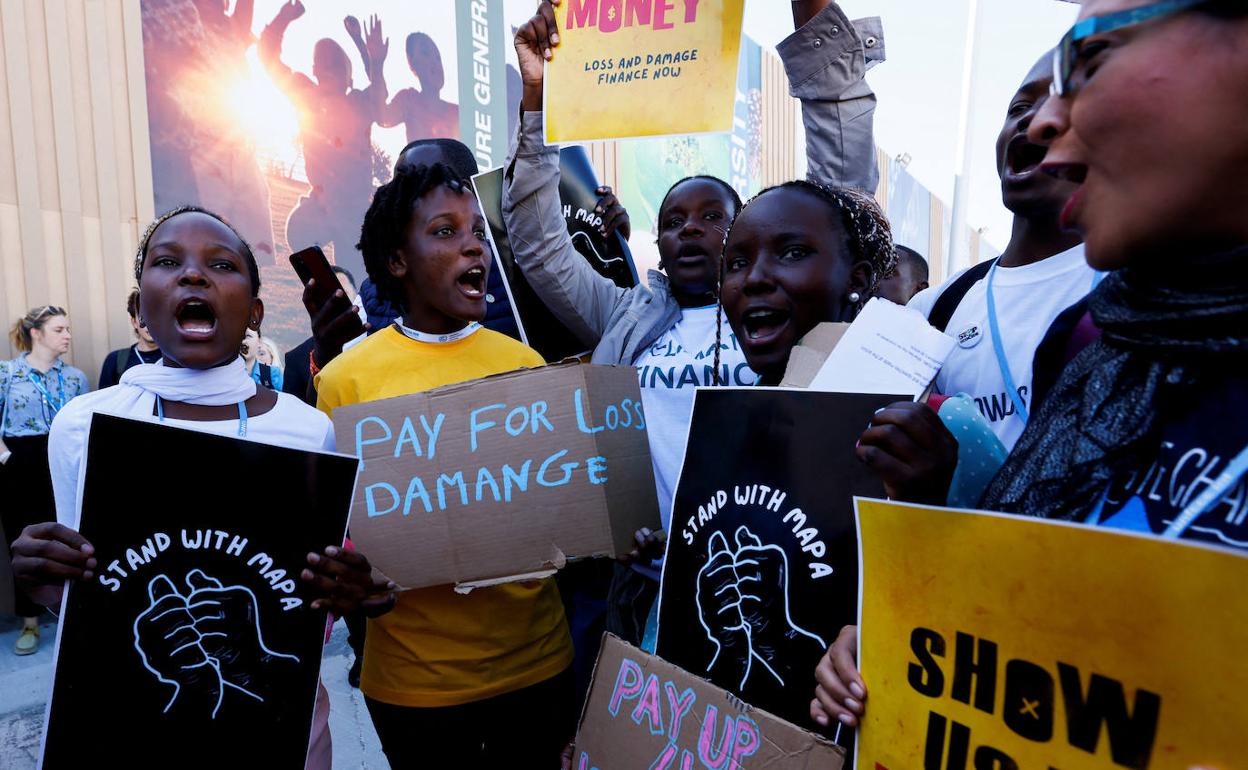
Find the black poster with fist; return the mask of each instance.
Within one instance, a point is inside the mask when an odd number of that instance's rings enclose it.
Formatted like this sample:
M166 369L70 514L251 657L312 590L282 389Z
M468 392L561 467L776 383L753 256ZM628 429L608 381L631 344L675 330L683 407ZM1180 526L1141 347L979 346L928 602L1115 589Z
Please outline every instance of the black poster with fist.
M883 485L855 456L855 444L877 409L906 397L757 388L698 389L687 446L673 507L660 595L657 653L665 659L733 693L746 702L813 730L809 713L816 664L844 625L857 622L857 551L852 499L855 495L883 497Z
M228 767L303 768L311 731L327 614L310 606L316 597L300 579L307 553L342 543L358 464L353 458L272 446L258 442L97 414L90 430L79 531L94 546L98 567L92 582L72 584L64 602L42 766L46 768L117 767Z
M552 364L588 352L590 348L556 318L529 283L514 258L502 213L503 169L499 168L475 175L472 181L489 228L489 233L497 258L495 265L502 272L525 342ZM583 146L570 145L560 149L560 204L572 245L595 271L622 288L636 287L638 276L627 242L618 231L607 238L598 231L603 219L595 211L599 198L597 191L599 184L592 164Z

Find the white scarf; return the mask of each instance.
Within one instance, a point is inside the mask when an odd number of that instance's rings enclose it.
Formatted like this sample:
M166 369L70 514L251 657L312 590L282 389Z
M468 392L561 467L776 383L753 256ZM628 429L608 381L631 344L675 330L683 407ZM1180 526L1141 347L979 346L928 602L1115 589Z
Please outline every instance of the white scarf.
M200 405L217 406L231 405L255 396L257 386L247 372L244 361L240 356L230 363L208 369L191 369L165 366L163 360L153 364L140 364L129 369L120 377L118 400L140 399L147 394L159 396L162 400Z
M76 526L78 489L91 419L96 412L141 419L151 419L157 395L164 401L211 406L227 406L246 400L257 393L257 385L248 374L242 358L238 357L230 363L208 369L190 369L164 366L162 362L134 366L123 374L118 385L72 399L55 417L49 436L49 461L60 522Z

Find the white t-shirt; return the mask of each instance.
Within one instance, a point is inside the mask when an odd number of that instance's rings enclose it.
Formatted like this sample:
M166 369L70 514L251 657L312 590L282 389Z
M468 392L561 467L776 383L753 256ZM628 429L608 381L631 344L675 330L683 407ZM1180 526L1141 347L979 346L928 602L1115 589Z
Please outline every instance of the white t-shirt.
M1035 263L1019 267L998 267L992 286L1001 340L1012 378L1025 406L1030 412L1034 355L1048 328L1060 313L1086 296L1093 287L1097 273L1086 264L1083 245ZM1025 427L1007 391L989 331L986 295L987 277L971 286L950 318L945 332L959 341L935 380L936 391L947 395L968 394L1007 449L1012 449ZM928 316L941 293L960 273L942 285L924 290L907 304Z
M662 527L668 529L676 483L681 468L696 387L713 385L716 307L712 306L684 309L678 322L660 337L634 361L638 374L656 483ZM720 359L721 385L753 385L758 377L749 367L725 316L722 320Z
M311 451L335 451L335 439L332 422L326 415L290 394L278 393L278 401L271 410L262 415L248 415L246 439L272 445ZM58 522L70 527L77 526L77 500L80 477L83 469L83 455L87 442L84 435L80 444L74 439L72 445L60 445L61 434L54 431L49 448L50 469L55 493ZM157 417L152 414L152 400L144 399L129 413L121 414L108 407L114 387L79 396L67 404L58 419L66 412L79 419L97 411L123 417L158 422ZM216 421L194 421L166 418L162 424L220 435L237 437L239 425L238 418Z

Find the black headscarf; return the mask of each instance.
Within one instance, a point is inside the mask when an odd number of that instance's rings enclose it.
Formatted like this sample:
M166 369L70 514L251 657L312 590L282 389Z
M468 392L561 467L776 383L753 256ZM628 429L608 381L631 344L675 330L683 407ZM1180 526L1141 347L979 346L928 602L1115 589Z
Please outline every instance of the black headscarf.
M1115 478L1152 460L1157 453L1168 405L1181 404L1223 378L1248 375L1248 247L1215 256L1157 266L1129 267L1108 276L1089 298L1089 309L1103 336L1069 362L1053 390L1033 415L1014 450L987 489L980 505L985 509L1057 519L1084 520Z

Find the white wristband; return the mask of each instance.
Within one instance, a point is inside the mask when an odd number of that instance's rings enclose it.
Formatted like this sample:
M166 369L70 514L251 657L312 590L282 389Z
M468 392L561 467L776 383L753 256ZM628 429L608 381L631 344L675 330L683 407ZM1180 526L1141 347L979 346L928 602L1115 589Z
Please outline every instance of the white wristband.
M13 452L7 450L0 454L0 465L7 463L11 456Z

